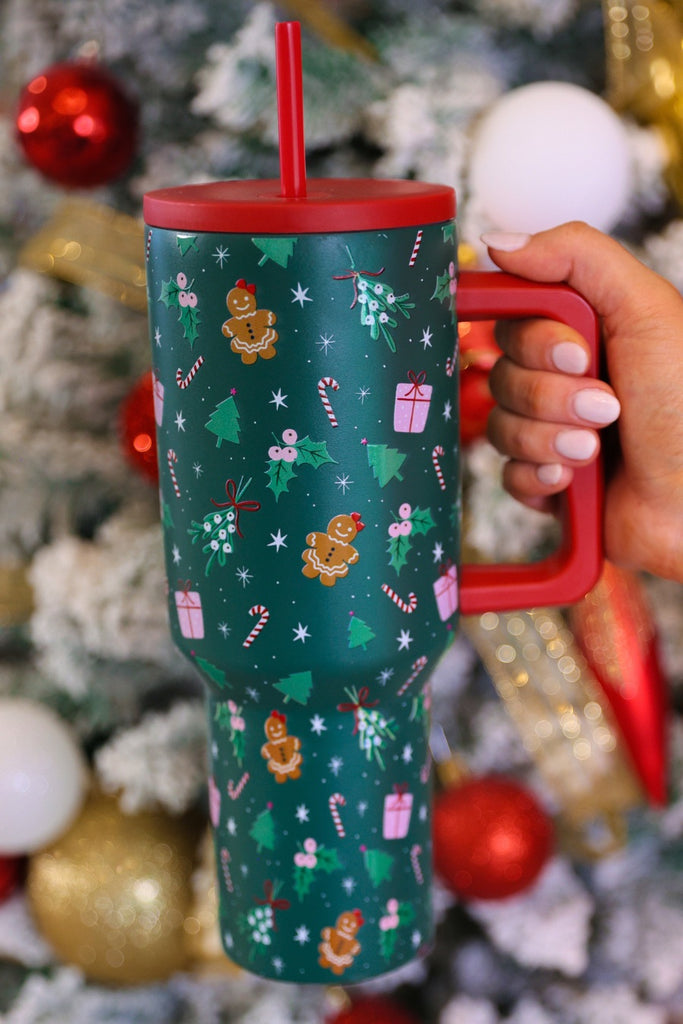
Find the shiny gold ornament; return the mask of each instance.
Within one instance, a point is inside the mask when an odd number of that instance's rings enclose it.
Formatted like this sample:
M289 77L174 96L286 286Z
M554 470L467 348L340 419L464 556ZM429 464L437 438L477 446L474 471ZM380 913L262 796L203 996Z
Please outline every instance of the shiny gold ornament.
M75 284L93 288L140 312L146 312L146 283L144 241L144 229L141 222L106 206L81 199L68 199L60 204L51 218L20 252L20 265Z
M652 127L660 137L667 160L665 175L669 187L678 204L683 206L683 3L679 0L603 0L606 55L607 101L619 112L632 115L639 123Z
M28 579L26 566L15 562L2 562L0 566L0 628L12 627L20 625L28 621L33 611L34 605L33 591Z
M559 824L565 847L577 856L600 857L622 845L626 838L626 812L643 803L643 794L620 743L601 690L563 618L558 610L537 609L510 613L488 613L463 619L464 630L479 654L507 710L519 730L525 746L559 803Z
M114 798L95 793L71 828L57 841L30 859L27 881L28 900L39 930L61 960L79 967L94 981L138 984L163 979L188 965L184 926L191 903L190 880L198 835L197 823L190 817L174 818L162 813L123 814Z

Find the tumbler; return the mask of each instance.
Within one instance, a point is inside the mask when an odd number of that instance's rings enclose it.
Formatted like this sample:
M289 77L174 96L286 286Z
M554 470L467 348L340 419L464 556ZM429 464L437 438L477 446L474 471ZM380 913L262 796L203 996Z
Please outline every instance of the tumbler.
M210 742L209 809L215 837L222 942L230 959L255 973L283 981L350 984L396 968L428 949L432 940L430 800L430 673L454 636L458 613L573 602L590 589L600 570L598 470L595 466L578 471L568 495L562 545L549 559L530 565L464 566L459 563L461 505L458 424L457 317L550 316L578 327L596 351L597 323L591 307L566 286L533 285L498 273L458 273L454 189L424 182L364 179L302 179L218 182L156 191L145 196L148 292L170 621L175 642L206 682Z

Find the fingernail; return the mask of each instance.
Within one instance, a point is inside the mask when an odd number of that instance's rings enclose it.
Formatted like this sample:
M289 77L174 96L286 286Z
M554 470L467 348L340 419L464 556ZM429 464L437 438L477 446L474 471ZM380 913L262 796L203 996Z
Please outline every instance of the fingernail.
M606 425L615 421L619 416L621 409L618 399L610 393L596 388L592 389L584 389L576 393L573 400L573 409L577 416L586 421L599 425Z
M589 363L588 355L581 346L573 342L565 341L557 344L552 348L551 355L552 362L557 369L563 372L574 374L581 374L585 373L588 367Z
M590 431L577 429L561 431L556 435L554 446L560 456L574 460L584 460L593 456L596 452L598 443L596 437Z
M531 235L527 233L508 232L500 231L489 231L481 235L481 240L487 247L505 252L514 252L524 247L531 239Z
M563 469L562 465L555 463L550 464L544 464L537 467L536 474L541 483L548 485L554 485L558 483L561 478L563 473Z

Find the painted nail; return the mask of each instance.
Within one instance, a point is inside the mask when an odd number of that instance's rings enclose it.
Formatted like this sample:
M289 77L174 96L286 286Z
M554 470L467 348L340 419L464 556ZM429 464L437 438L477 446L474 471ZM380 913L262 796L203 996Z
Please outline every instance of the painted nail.
M587 430L578 429L561 431L556 435L554 446L559 455L572 460L584 460L593 456L597 449L598 443L594 434Z
M546 485L554 485L558 483L562 476L563 472L563 466L557 463L539 465L536 474L540 482Z
M591 388L577 392L573 400L573 409L577 416L586 421L599 425L606 425L615 421L619 416L621 409L620 403L616 397L609 393L599 389Z
M551 355L552 362L557 369L563 372L579 375L585 373L588 367L589 363L588 355L581 346L573 342L565 341L557 344L552 348Z
M487 247L505 252L514 252L524 247L531 239L531 235L527 233L496 231L489 231L481 235L481 240Z

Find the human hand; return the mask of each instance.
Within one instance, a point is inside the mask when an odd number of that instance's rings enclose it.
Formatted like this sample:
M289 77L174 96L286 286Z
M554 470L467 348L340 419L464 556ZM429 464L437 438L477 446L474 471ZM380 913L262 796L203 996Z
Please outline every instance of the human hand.
M490 388L498 404L489 417L488 438L508 458L503 477L505 488L525 505L550 511L554 497L571 483L574 468L595 460L600 448L598 429L617 420L620 450L616 465L609 466L605 500L604 539L606 557L617 564L683 582L683 299L675 288L628 253L619 243L585 224L574 222L532 236L492 232L482 236L495 263L503 270L536 281L568 283L592 304L601 322L606 367L610 384L585 376L588 365L588 345L578 333L563 324L548 320L505 321L497 327L497 340L504 353L491 373Z

